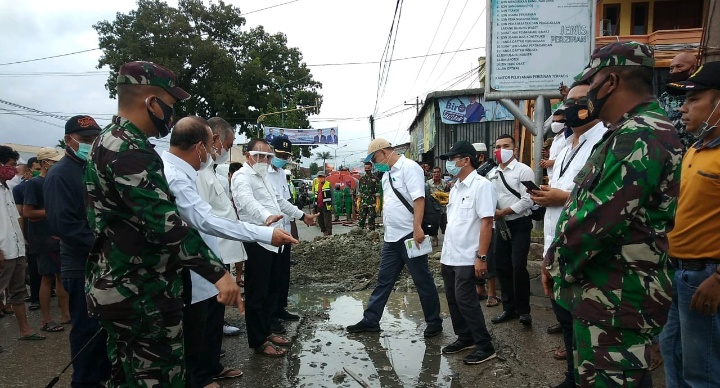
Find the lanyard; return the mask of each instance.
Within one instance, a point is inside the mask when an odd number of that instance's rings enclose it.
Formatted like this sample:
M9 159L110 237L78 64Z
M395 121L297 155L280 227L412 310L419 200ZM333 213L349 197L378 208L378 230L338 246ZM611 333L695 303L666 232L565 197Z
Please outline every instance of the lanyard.
M568 168L574 158L578 153L584 144L586 143L587 139L586 139L581 143L580 143L573 153L570 158L565 165L561 165L560 173L559 177L562 177Z

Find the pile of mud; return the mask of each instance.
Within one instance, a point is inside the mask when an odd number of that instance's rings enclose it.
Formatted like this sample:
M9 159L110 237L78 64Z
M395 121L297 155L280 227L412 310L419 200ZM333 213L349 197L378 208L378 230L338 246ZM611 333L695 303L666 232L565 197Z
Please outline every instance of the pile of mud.
M365 231L359 228L353 228L349 233L327 237L319 237L312 241L304 241L293 247L292 256L297 264L292 267L291 274L291 284L321 286L326 289L339 292L364 290L375 287L380 260L383 241L381 231ZM412 290L414 286L408 272L404 269L396 285L396 290ZM430 268L435 280L436 285L440 286L442 282L439 271L440 267L439 260L430 259Z

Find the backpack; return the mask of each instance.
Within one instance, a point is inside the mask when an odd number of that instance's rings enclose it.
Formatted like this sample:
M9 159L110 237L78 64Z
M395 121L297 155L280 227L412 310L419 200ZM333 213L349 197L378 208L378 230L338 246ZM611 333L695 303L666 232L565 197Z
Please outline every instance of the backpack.
M425 186L425 208L422 223L422 229L426 235L435 235L439 229L442 210L440 203L435 198L430 195L429 189ZM400 194L398 190L394 187L392 178L388 172L388 176L391 187L395 194L412 215L414 213L414 209L408 202L403 195Z

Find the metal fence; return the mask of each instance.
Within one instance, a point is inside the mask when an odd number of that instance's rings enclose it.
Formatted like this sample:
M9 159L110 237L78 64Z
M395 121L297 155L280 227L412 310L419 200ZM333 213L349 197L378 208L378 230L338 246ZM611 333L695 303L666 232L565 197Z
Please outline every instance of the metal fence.
M512 135L514 131L515 125L515 121L496 121L475 123L459 124L452 125L448 124L444 124L438 119L436 123L437 132L436 145L434 149L433 161L435 166L440 166L444 169L444 165L439 158L440 155L448 151L456 141L466 140L472 143L476 143L480 142L485 143L489 151L492 151L495 140L499 135L506 133Z

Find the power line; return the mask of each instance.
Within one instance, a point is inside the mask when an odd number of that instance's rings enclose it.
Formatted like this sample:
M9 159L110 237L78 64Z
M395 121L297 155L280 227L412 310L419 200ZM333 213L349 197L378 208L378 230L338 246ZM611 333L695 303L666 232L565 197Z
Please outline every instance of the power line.
M53 126L61 128L64 128L64 126L54 123L53 123L33 117L29 115L25 115L18 113L12 112L8 112L8 114L11 114L26 118L32 120L43 123ZM0 110L7 111L8 111L8 109L2 108L0 108Z
M467 5L468 1L469 0L466 0L464 5L460 12L460 13L454 25L448 38L443 47L442 51L444 52L447 47L461 18L463 14L463 12ZM438 57L431 71L428 75L426 83L430 80L430 78L434 72L439 62L440 58L441 57Z
M465 41L470 35L477 24L484 14L487 8L483 8L482 12L480 13L478 17L473 24L468 32L465 36L462 41L458 46L458 49L463 45ZM457 53L457 51L453 53L453 54L449 61L448 61L438 77L435 81L436 82L442 75L442 74L447 68L454 58Z
M241 16L247 15L258 12L266 10L296 2L301 1L299 0L293 0L287 2L274 5L259 9L251 11L245 13L241 13Z
M391 64L398 32L403 2L403 0L397 0L393 19L387 41L380 60L380 67L378 77L378 81L375 104L374 106L373 115L376 115L378 110L378 104L384 94ZM392 40L392 47L390 45Z
M67 121L71 116L64 116L58 115L51 113L42 111L24 106L14 103L0 99L0 103L12 106L23 110L28 111L57 119L64 121Z
M43 60L55 58L67 56L83 53L92 51L99 50L99 48L92 48L94 49L89 49L68 53L51 56L33 59L17 61L14 62L0 63L0 66L18 64L31 62Z

